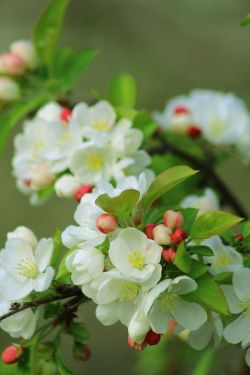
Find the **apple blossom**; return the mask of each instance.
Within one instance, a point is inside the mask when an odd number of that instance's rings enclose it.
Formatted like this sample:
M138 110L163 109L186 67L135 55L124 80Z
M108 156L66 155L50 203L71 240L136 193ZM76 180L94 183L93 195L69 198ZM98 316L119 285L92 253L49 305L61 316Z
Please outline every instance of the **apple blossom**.
M200 196L196 195L192 195L188 196L181 201L180 206L184 208L189 208L189 207L198 209L198 215L200 215L207 212L220 209L219 208L219 203L218 198L215 192L210 188L206 188L204 191L204 194Z
M38 241L34 233L28 228L24 226L18 226L13 232L9 232L7 235L7 239L10 240L15 238L19 238L23 240L28 243L31 247L33 249L35 249L37 247Z

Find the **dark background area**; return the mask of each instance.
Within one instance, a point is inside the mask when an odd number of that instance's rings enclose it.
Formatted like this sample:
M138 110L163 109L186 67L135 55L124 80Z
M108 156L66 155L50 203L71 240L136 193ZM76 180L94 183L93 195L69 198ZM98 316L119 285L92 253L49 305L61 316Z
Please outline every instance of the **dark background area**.
M138 108L162 109L168 99L178 94L185 93L194 88L205 88L232 92L245 99L250 109L249 71L250 55L250 27L240 28L240 21L250 10L250 2L241 0L200 1L196 0L91 0L72 0L66 19L61 44L77 48L94 47L100 50L99 56L90 67L74 92L74 101L87 100L93 88L103 93L110 79L118 73L126 71L132 73L138 82L139 92ZM75 202L55 198L41 208L34 208L29 205L27 198L17 191L11 173L12 138L0 160L0 246L4 244L7 232L21 224L29 226L39 236L50 236L57 227L63 228L72 222ZM126 330L119 325L109 328L102 327L96 320L94 314L94 306L83 306L81 314L91 330L90 342L93 352L93 358L90 362L79 367L78 374L134 374L133 368L135 363L136 354L126 347ZM43 0L0 0L0 50L6 50L11 41L22 38L29 38L38 15L47 1ZM220 166L219 172L244 205L250 210L250 172L233 159Z

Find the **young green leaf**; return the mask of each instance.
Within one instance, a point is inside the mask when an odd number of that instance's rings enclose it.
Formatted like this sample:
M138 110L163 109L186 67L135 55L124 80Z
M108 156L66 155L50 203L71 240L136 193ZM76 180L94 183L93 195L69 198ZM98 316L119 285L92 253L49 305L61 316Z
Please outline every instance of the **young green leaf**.
M242 27L250 24L250 13L248 13L246 17L241 21L241 25Z
M206 306L210 309L223 315L230 315L228 305L225 297L220 287L210 275L206 274L196 280L198 286L196 290L186 295L185 296L195 302L204 304Z
M178 247L176 253L173 264L178 267L181 271L185 273L189 273L191 270L191 258L189 254L186 249L185 244L183 241Z
M119 75L113 79L112 80L109 85L107 93L107 99L115 106L119 106L128 108L132 108L135 107L136 101L137 91L136 84L135 80L132 75L127 73L124 73Z
M105 212L115 216L122 219L128 219L136 205L139 199L140 195L139 191L133 189L129 189L124 191L120 194L121 195L115 197L111 197L106 194L103 194L98 197L95 202L97 206L98 206L104 210Z
M51 0L39 19L34 32L34 43L38 54L44 63L48 66L52 63L54 52L58 38L59 38L63 22L66 9L69 4L70 0Z
M146 209L157 199L161 196L165 194L179 184L194 175L198 172L189 167L185 166L177 166L167 170L159 175L155 179L150 186L147 193L143 198L141 202L142 208Z
M196 254L204 256L213 256L214 254L212 250L208 247L206 246L202 246L203 245L199 246L190 246L189 249L190 254Z
M189 233L191 230L191 228L196 218L198 213L198 209L194 208L184 208L186 209L181 209L180 212L182 215L184 219L183 229L187 231Z
M76 341L81 342L82 342L88 339L89 337L89 333L87 329L84 324L77 322L73 321L70 325L69 328L69 332L73 337Z
M205 239L210 237L214 235L218 235L222 233L231 227L243 220L243 219L239 217L226 212L218 211L211 211L213 212L208 212L201 215L197 219L193 225L191 231L191 237L194 239Z
M192 259L191 270L189 274L190 277L194 279L196 279L200 277L206 273L207 273L209 267L200 262L194 259Z
M244 221L241 225L241 233L245 240L246 239L250 237L250 221Z
M53 251L51 262L51 265L54 266L55 266L58 260L62 254L63 244L62 245L61 234L61 230L59 229L57 229L53 237L53 242L54 246Z

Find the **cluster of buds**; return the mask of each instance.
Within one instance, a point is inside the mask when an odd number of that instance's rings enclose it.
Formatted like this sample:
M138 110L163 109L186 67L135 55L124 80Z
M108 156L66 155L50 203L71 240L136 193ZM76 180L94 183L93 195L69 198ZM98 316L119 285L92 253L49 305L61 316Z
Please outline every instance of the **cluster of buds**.
M183 241L184 241L187 236L187 233L182 227L184 220L182 214L175 211L169 210L164 213L163 219L163 223L157 225L155 224L148 224L145 228L145 232L148 238L156 241L159 245L164 246L170 246L162 251L162 256L164 260L168 263L172 263L174 261L175 253L174 245L177 245Z
M184 134L188 135L191 138L196 138L200 137L202 132L201 131L200 127L195 124L192 123L192 118L191 120L190 112L188 108L184 106L176 106L173 111L173 115L171 120L171 124L177 133Z
M20 40L15 42L10 45L10 51L4 53L0 55L0 74L1 74L13 77L17 77L22 76L27 73L28 70L32 70L38 67L38 60L36 52L33 45L30 41L24 40ZM12 79L3 75L0 79L0 101L11 101L17 99L20 95L20 89L18 84Z

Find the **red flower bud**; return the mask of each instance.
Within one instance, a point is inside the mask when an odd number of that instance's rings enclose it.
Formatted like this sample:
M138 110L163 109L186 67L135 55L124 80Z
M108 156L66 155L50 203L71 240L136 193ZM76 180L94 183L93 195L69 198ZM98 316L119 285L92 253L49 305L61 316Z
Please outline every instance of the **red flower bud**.
M149 239L154 239L153 231L156 226L155 224L147 224L145 227L145 233Z
M235 240L240 242L241 241L245 240L244 239L243 235L240 233L236 233L234 237Z
M134 341L129 335L128 337L128 343L129 347L130 347L138 351L142 351L146 346L147 344L144 339L143 343L139 344Z
M171 210L167 210L164 214L164 225L171 229L180 228L183 224L184 219L181 213Z
M63 122L68 123L70 117L72 112L69 108L65 107L63 108L62 109L60 114L60 118Z
M174 108L174 113L178 115L179 114L186 114L190 111L189 110L187 107L183 106L178 106Z
M200 137L202 132L200 128L196 126L190 126L188 129L187 133L190 138L195 138L193 139Z
M82 197L87 193L91 193L93 189L93 186L89 184L85 184L87 185L83 185L79 187L76 191L74 197L75 195L75 199L79 202L80 202Z
M158 344L161 338L161 334L158 334L154 332L151 329L147 334L145 338L145 342L150 345L154 345Z
M166 249L162 250L162 256L164 260L168 263L173 263L176 253L174 249L172 248L168 248L170 249Z
M107 234L111 232L112 232L118 228L118 225L116 217L112 215L106 214L102 214L97 218L96 223L96 225L99 231L100 231L103 233Z
M173 233L171 237L172 241L176 244L178 244L185 240L186 236L187 238L187 233L184 229L180 228L178 229L176 229L174 233Z
M91 354L91 349L86 345L82 343L78 342L77 342L74 349L74 358L86 362L84 361L88 361L90 359L92 352Z
M17 345L10 345L2 352L2 356L1 357L2 361L6 364L13 364L17 362L22 352L22 350L21 346Z

